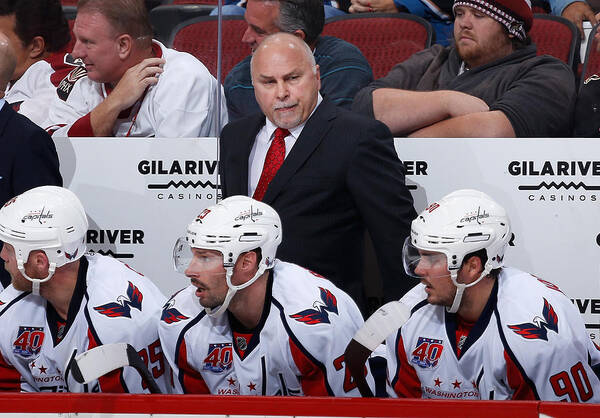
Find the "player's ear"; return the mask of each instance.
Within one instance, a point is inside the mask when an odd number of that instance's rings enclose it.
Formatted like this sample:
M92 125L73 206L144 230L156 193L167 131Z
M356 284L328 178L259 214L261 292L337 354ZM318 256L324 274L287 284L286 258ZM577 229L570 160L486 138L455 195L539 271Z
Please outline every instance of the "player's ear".
M242 255L242 268L245 270L249 270L256 269L258 264L257 252L253 251L248 251Z
M480 257L476 256L470 256L463 267L465 266L471 282L477 279L483 270L483 265Z
M127 59L131 53L133 46L134 39L128 34L121 34L117 39L117 48L119 56L122 60Z
M29 56L31 59L35 59L40 58L42 57L45 51L45 41L43 37L41 36L35 36L32 40L30 44Z
M49 262L47 255L42 250L38 250L30 253L28 260L25 267L27 272L30 277L37 278L42 278L48 276Z

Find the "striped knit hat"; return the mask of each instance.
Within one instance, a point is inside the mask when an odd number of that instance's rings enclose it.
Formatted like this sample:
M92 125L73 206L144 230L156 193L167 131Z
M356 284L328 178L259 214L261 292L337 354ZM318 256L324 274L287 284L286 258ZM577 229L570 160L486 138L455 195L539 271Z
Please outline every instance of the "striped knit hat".
M466 6L477 10L484 13L504 26L505 26L509 33L521 40L525 39L533 23L533 16L529 0L454 0L453 10L458 6Z

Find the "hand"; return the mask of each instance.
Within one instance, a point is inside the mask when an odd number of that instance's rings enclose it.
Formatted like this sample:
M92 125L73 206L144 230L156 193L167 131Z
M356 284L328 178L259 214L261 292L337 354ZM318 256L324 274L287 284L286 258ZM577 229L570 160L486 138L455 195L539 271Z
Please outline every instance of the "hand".
M166 63L163 58L147 58L138 64L128 69L108 97L113 103L118 103L117 107L121 110L131 107L144 93L148 86L157 84L159 74L163 72L162 66Z
M380 13L394 13L398 12L393 0L351 0L351 5L348 12L353 13L377 12Z
M585 39L585 35L583 30L583 26L582 24L583 20L589 20L593 26L597 24L597 19L592 9L586 2L582 1L577 1L570 4L563 9L562 16L567 19L574 23L578 28L580 33L581 39Z

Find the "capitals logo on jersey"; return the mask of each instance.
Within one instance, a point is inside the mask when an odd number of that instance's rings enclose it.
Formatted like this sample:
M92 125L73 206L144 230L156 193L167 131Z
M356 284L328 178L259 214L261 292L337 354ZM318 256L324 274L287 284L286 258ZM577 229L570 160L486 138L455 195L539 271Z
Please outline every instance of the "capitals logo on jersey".
M435 368L438 364L443 351L443 341L441 340L423 337L419 337L415 348L412 353L411 359L411 363L415 364L422 368Z
M45 336L43 327L20 326L18 330L17 337L13 344L13 351L14 353L23 357L28 357L39 354Z
M185 316L179 311L175 308L172 308L175 302L172 298L163 307L161 317L161 321L162 321L168 324L174 323L189 319L189 317Z
M131 318L131 307L141 311L143 296L139 290L132 282L128 282L128 287L126 291L127 296L121 295L117 298L117 301L94 307L94 310L98 311L99 313L108 317L124 317Z
M203 362L203 371L210 371L214 373L221 373L232 368L232 343L210 343L207 356Z
M302 322L308 325L322 324L322 323L326 324L330 323L329 317L329 313L338 314L337 301L335 296L327 289L319 287L320 293L321 301L315 301L313 305L314 309L307 309L289 316L297 321Z
M548 330L558 333L558 317L554 309L544 297L544 305L542 311L543 319L538 316L534 318L532 323L525 323L513 325L506 325L517 334L526 339L536 339L548 341Z

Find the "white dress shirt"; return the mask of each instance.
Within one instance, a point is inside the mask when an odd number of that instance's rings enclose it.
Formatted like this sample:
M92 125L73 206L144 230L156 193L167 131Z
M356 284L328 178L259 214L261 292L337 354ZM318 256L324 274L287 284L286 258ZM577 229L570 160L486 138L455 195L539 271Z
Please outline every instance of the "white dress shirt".
M248 195L252 197L258 184L262 171L265 159L273 138L275 131L278 127L266 117L266 124L259 130L251 150L248 161L249 165L248 182ZM284 138L286 151L285 154L286 159L302 131L307 121L293 128L289 129L290 134ZM323 100L319 92L317 100L317 104L307 119L309 119Z

